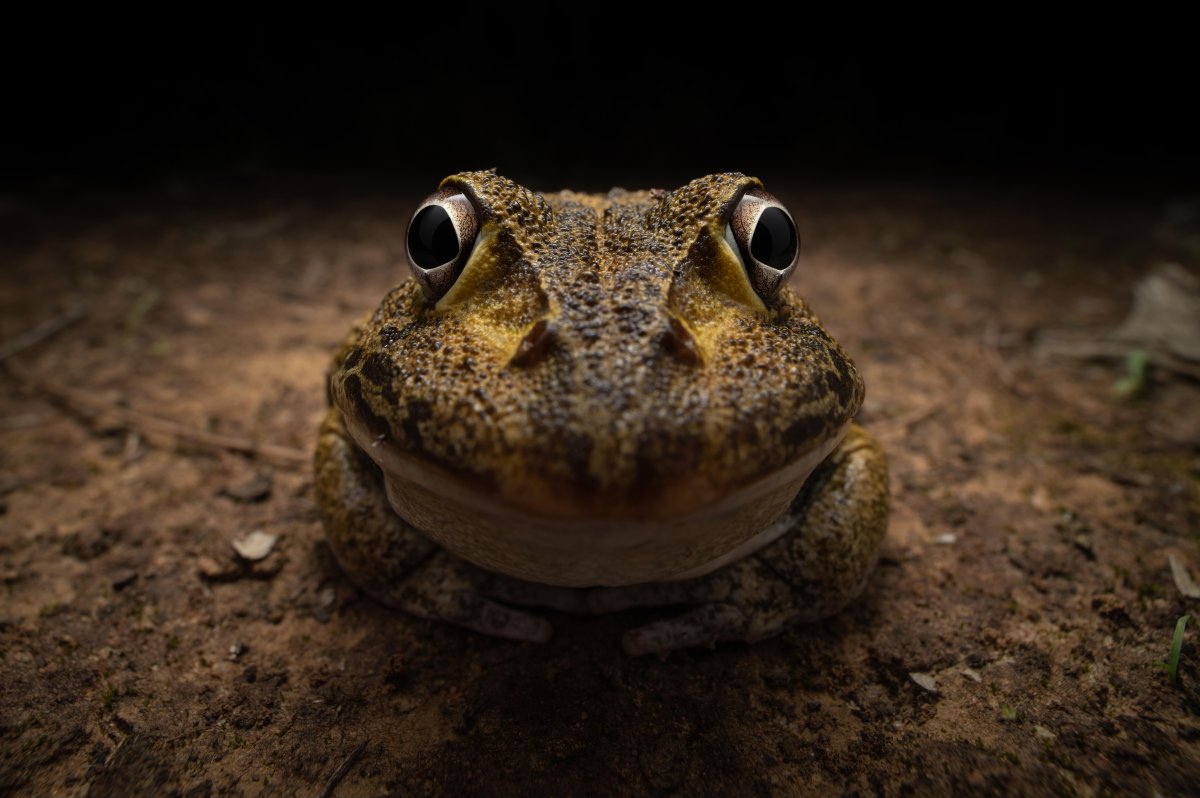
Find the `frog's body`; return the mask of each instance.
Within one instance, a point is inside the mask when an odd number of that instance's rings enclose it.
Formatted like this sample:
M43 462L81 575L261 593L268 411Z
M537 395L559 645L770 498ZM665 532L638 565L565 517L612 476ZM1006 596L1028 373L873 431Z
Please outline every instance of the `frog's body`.
M600 612L638 604L699 604L690 614L630 632L624 644L632 652L658 651L722 639L759 639L794 621L813 620L836 611L862 589L888 521L886 469L880 448L850 420L862 402L863 385L852 362L782 282L791 271L743 265L751 258L743 204L774 202L755 179L736 174L709 175L676 191L538 195L488 171L448 177L436 198L450 196L472 217L453 277L403 283L346 339L330 372L331 406L323 426L316 461L318 499L333 549L349 575L379 599L415 613L511 638L541 640L550 636L547 622L491 600Z

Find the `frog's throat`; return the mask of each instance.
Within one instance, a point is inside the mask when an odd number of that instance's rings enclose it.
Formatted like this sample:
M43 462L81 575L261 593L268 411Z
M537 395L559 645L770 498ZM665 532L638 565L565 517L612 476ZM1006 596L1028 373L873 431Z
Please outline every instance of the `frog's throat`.
M346 418L351 435L384 472L389 503L404 520L458 556L488 570L531 581L573 587L625 585L697 577L750 554L785 534L797 521L788 512L795 497L814 468L838 445L850 423L793 462L704 506L692 507L678 514L653 517L548 517L513 505L471 483L401 451L393 442L375 436L362 424Z

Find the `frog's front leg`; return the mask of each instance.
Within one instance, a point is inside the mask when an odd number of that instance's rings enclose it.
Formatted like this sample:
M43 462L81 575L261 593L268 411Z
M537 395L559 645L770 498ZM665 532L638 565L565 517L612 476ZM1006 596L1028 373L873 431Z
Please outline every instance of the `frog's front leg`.
M334 555L351 580L381 602L420 617L439 620L473 629L484 634L515 640L544 642L551 636L550 622L485 598L488 578L479 569L449 554L397 515L387 502L379 469L363 454L347 432L340 411L330 407L323 422L315 457L315 479L316 497Z
M796 522L792 530L751 556L705 576L689 580L598 590L589 596L593 611L604 612L636 606L689 604L698 606L686 614L628 631L622 640L625 651L633 656L732 640L752 642L777 634L790 624L813 622L836 613L861 592L874 565L888 522L888 492L886 459L877 442L861 428L854 424L840 444L812 474L787 512Z

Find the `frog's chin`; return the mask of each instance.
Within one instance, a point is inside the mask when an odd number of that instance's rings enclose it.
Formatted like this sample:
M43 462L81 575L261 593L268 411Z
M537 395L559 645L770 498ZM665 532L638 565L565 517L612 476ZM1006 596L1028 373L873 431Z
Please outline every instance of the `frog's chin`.
M690 578L704 574L750 554L786 533L796 523L787 510L812 471L839 443L850 423L787 465L710 502L671 501L667 512L623 513L601 516L589 511L543 513L502 500L495 492L406 453L389 440L373 436L365 426L346 418L351 435L383 471L389 503L403 519L453 553L485 569L530 581L571 587L616 586Z

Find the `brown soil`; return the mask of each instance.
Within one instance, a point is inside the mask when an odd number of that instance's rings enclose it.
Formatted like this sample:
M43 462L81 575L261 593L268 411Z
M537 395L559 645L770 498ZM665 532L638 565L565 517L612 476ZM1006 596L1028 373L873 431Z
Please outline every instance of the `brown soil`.
M1180 207L896 187L786 191L808 247L795 284L861 364L869 390L862 417L891 455L894 513L882 561L863 599L837 618L765 642L632 660L619 651L621 630L655 616L648 610L595 619L555 616L556 638L544 647L507 643L393 613L358 593L332 562L314 507L308 466L262 460L165 435L137 419L154 415L202 431L309 452L322 405L325 359L351 322L399 278L406 205L421 193L293 187L233 195L177 187L160 195L92 196L53 210L10 198L0 206L0 340L8 340L86 299L87 317L14 359L28 375L0 380L0 794L360 795L927 794L1194 794L1200 781L1200 654L1189 629L1177 685L1162 671L1177 617L1200 608L1173 585L1168 551L1200 574L1200 387L1158 374L1140 399L1120 399L1111 389L1123 366L1034 358L1032 343L1041 329L1111 327L1124 317L1135 280L1164 258L1197 266L1197 230L1179 226ZM230 543L258 528L281 536L270 556L251 567L237 561ZM83 400L119 409L85 418ZM72 405L55 385L84 393ZM931 675L936 693L911 677Z

